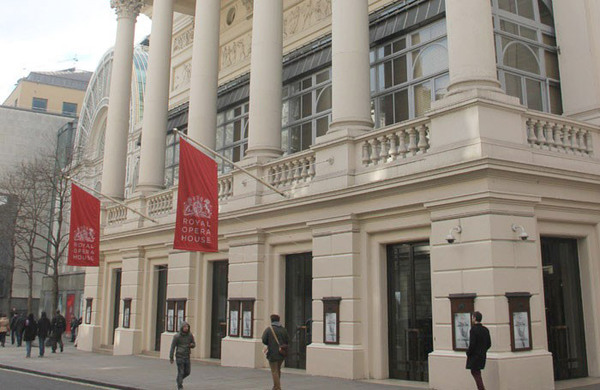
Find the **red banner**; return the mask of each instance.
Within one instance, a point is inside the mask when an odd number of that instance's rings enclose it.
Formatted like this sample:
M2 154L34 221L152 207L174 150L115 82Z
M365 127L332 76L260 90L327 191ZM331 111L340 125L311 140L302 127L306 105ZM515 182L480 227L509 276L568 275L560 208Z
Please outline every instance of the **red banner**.
M68 253L68 265L77 266L99 266L100 223L100 201L96 198L72 183L71 190L71 207L70 230Z
M180 249L189 251L218 252L218 197L217 166L216 162L192 146L182 138L180 142L179 179L175 234L174 241L174 249Z

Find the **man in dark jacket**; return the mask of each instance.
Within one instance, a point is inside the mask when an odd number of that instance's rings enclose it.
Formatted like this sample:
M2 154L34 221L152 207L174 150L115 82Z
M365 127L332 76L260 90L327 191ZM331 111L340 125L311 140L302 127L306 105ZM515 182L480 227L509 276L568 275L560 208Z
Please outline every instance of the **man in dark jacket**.
M20 347L22 346L23 332L25 327L26 317L25 319L25 314L22 313L16 318L15 327L17 342L17 346Z
M289 342L289 337L287 331L280 322L280 317L276 314L270 315L271 325L264 330L262 337L262 341L266 348L266 357L269 362L273 380L273 390L281 390L281 385L280 381L281 373L281 367L285 357L280 352L280 346L287 346Z
M62 335L66 330L66 321L64 317L60 314L60 310L56 310L56 314L53 318L51 323L52 327L52 353L55 353L57 348L57 342L60 347L60 352L63 353L64 345L62 339Z
M25 321L23 333L23 338L26 344L26 358L31 358L31 353L32 343L35 339L37 334L37 323L34 318L34 314L30 313Z
M10 327L11 341L11 345L15 345L15 340L17 336L17 327L16 327L18 316L18 314L15 310L11 315L9 329Z
M186 321L181 324L180 332L173 337L170 352L170 363L173 364L174 360L174 354L175 354L178 372L176 379L178 389L183 389L183 379L184 379L191 374L190 356L191 348L195 348L195 340L190 330L190 326Z
M45 352L45 342L51 329L51 325L50 321L47 317L46 312L42 312L41 317L38 322L38 328L39 350L39 357L43 357Z
M480 312L476 311L471 315L472 325L470 332L470 337L469 346L467 352L467 361L466 368L471 370L471 373L475 380L478 390L485 390L485 389L481 375L481 370L485 368L487 350L491 347L491 340L489 330L481 324L482 316Z

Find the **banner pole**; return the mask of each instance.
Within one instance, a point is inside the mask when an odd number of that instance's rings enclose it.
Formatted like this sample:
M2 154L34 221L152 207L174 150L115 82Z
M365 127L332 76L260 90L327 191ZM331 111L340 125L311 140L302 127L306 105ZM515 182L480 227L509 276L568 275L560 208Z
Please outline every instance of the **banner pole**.
M172 130L181 137L204 149L208 151L215 156L234 166L235 168L239 169L259 182L284 197L288 199L288 195L275 187L261 178L255 175L217 152L201 143L191 138L177 129L176 127Z
M66 178L79 186L84 188L89 191L93 192L118 204L137 214L142 217L155 223L159 223L156 220L136 210L122 202L110 196L104 194L88 186L69 176L66 176Z

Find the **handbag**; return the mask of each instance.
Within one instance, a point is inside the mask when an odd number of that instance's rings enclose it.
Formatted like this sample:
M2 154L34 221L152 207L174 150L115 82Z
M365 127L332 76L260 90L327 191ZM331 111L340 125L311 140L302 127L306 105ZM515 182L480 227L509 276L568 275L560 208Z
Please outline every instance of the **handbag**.
M280 355L282 355L284 358L287 357L289 348L290 347L286 344L280 344L280 343L276 334L272 326L270 326L270 328L272 332L279 347L278 351Z

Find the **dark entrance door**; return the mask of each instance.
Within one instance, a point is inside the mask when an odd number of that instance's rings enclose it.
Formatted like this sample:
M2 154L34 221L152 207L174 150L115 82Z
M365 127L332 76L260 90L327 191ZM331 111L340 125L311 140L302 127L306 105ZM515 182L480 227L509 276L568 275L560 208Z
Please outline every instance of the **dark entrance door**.
M114 284L115 288L114 293L113 318L113 325L112 340L111 344L114 345L114 337L116 329L119 325L120 298L121 294L121 270L122 269L118 268L113 271L114 273Z
M289 353L285 363L286 367L304 369L306 368L306 346L311 343L312 303L312 253L295 254L286 256L285 314L285 325L290 338L289 349Z
M547 238L541 239L546 318L549 350L553 356L554 375L556 380L584 377L588 375L584 326L577 246L577 239Z
M428 243L387 245L388 307L389 367L389 374L390 378L419 381L428 381L428 354L433 350L432 335L432 313L430 263L430 248Z
M213 263L212 294L211 346L210 358L221 359L221 339L226 336L227 314L228 268L228 261L219 261Z
M155 347L155 351L160 351L161 338L161 334L165 331L165 316L166 304L167 282L167 277L168 269L167 265L161 265L154 268L157 275L157 301L156 320Z

